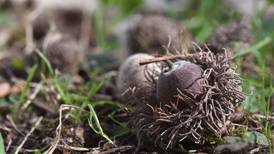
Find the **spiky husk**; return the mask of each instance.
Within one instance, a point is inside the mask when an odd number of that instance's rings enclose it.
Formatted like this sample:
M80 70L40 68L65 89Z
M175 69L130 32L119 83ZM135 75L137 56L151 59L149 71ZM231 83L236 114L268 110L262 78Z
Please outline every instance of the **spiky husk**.
M214 136L221 136L228 131L226 127L230 117L234 112L239 103L243 101L245 97L241 90L241 86L242 82L238 74L235 73L235 69L230 62L230 58L224 49L212 48L206 47L200 48L198 52L194 54L169 56L156 58L142 63L143 64L158 62L175 62L179 60L186 60L201 66L203 69L203 73L202 78L207 79L203 86L205 89L204 93L198 98L193 98L184 91L178 91L177 102L173 103L165 103L165 105L158 104L153 106L148 103L145 111L143 105L139 110L138 107L133 110L132 115L131 125L142 133L154 139L156 144L164 145L168 148L171 148L178 143L186 140L191 141L197 144L203 144L208 141L209 137ZM148 80L152 82L156 80ZM178 107L183 105L185 107ZM147 112L148 109L151 112Z

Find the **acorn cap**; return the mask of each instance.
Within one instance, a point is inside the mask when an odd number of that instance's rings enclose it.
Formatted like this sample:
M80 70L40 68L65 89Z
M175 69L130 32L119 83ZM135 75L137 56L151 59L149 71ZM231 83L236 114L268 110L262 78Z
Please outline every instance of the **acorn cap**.
M126 41L128 50L129 53L133 53L142 52L153 54L166 54L167 51L174 54L186 52L186 51L190 46L192 44L191 40L192 40L190 33L183 27L178 23L167 18L163 16L157 15L143 15L142 17L135 20L136 23L128 26Z
M202 77L202 69L200 66L190 62L184 61L178 61L173 64L171 69L161 73L157 82L157 97L160 102L166 104L173 102L174 104L178 99L177 95L180 95L180 92L184 94L193 98L195 98L202 94L204 90L203 91L203 86L202 82L204 81Z
M69 35L63 34L56 32L50 32L46 37L43 44L43 51L45 55L46 56L53 67L53 68L57 69L62 73L76 73L78 70L81 63L84 59L84 51L82 51L77 42L72 38Z
M155 64L151 64L144 66L142 66L139 64L142 60L155 58L153 56L146 54L138 53L140 54L135 54L129 57L120 67L118 76L117 83L118 94L122 101L126 103L135 105L138 104L142 104L142 105L147 103L149 104L155 102L156 98L155 93L155 87L151 85L154 84L149 79L147 75L147 73L153 73L153 71L155 71L159 70L159 67Z

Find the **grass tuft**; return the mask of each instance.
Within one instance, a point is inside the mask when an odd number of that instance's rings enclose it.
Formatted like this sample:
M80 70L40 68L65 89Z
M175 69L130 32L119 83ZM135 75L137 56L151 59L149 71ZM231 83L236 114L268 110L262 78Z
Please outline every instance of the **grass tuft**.
M89 125L93 131L97 134L98 134L104 138L110 143L113 144L113 141L106 135L108 134L105 134L100 124L99 120L95 111L92 105L90 103L88 106L90 110L90 115L88 121Z

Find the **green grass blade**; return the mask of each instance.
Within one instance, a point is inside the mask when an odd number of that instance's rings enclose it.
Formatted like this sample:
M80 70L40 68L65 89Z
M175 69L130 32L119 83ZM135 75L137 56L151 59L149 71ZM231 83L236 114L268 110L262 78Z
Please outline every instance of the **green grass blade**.
M100 90L104 83L104 81L103 81L98 84L93 84L91 88L88 93L88 99L89 99L96 95L96 93Z
M30 83L32 80L37 70L38 66L36 65L34 65L31 69L31 70L27 78L26 83L23 88L22 92L19 99L20 105L22 105L25 100L26 95L26 91L28 90Z
M235 55L233 58L234 59L238 57L240 57L249 53L252 52L256 51L260 49L268 44L272 41L271 37L266 37L266 38L256 44L250 48L244 50L236 54Z
M54 72L52 67L50 63L43 53L37 49L35 51L38 55L45 63L48 69L49 69L50 75L54 75Z
M113 144L113 142L104 132L100 124L99 120L95 111L92 105L90 104L88 104L88 106L90 110L90 116L88 120L89 124L89 125L94 132L99 135L106 139L109 143Z
M0 132L0 154L7 154L5 152L4 141Z
M21 93L19 97L19 103L15 110L13 110L13 117L16 119L14 120L18 120L21 113L21 108L26 101L27 97L27 94L26 94L29 88L30 84L34 77L38 67L39 66L35 65L31 68L31 70L26 80L25 85L24 85Z

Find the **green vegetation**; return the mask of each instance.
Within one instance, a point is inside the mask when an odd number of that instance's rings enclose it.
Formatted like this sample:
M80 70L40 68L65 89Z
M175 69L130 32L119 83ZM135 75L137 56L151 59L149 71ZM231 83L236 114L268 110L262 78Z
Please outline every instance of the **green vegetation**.
M62 77L57 74L41 51L36 50L36 54L40 59L39 64L35 65L30 69L22 91L18 97L10 96L8 99L0 98L0 106L4 104L16 104L16 108L13 109L13 117L15 122L20 121L20 116L25 112L21 109L27 101L33 80L37 75L44 80L39 83L43 86L51 85L56 93L57 100L64 104L73 106L71 110L67 114L74 125L83 125L87 124L94 133L106 141L112 144L116 138L134 134L137 132L128 128L125 122L121 121L115 115L125 107L118 102L108 100L104 101L99 101L94 98L108 80L97 81L101 74L93 70L88 73L90 81L81 86L75 91L71 91L68 86L72 77L68 76ZM242 74L241 63L245 56L250 55L255 57L255 66L259 73L253 76L241 76L244 81L243 90L247 96L242 106L247 114L255 113L259 113L264 116L260 124L262 128L263 132L251 131L247 129L240 130L245 141L262 145L270 145L270 152L273 152L273 123L270 122L274 115L270 110L272 97L274 94L273 74L271 73L274 69L269 67L273 63L274 53L274 30L271 26L262 23L262 13L258 13L252 20L252 26L256 36L256 43L250 48L241 51L237 51L233 58L237 65L238 73ZM168 15L178 20L190 30L193 35L194 40L199 43L203 43L207 42L212 32L217 26L240 19L239 13L232 13L224 12L225 8L223 1L217 0L203 1L191 1L188 8L176 14L171 11ZM109 32L114 29L111 24L116 24L139 11L143 9L144 4L143 0L102 0L96 13L95 19L96 39L99 50L104 53L119 50L119 45L117 40L113 40L113 35ZM108 21L103 20L106 11L113 6L117 6L120 10L117 17ZM8 23L8 16L5 11L0 11L0 26ZM112 132L105 130L103 123L109 123L117 125L117 129ZM4 154L5 150L3 138L0 132L0 154ZM111 111L102 116L96 113L103 107L109 108ZM42 153L49 147L48 146L35 150L35 153ZM217 143L222 142L219 137L211 142ZM183 152L188 151L181 145L177 145ZM46 94L42 92L41 97L46 98ZM15 63L20 68L21 63ZM274 0L268 2L274 4Z

